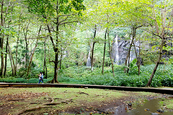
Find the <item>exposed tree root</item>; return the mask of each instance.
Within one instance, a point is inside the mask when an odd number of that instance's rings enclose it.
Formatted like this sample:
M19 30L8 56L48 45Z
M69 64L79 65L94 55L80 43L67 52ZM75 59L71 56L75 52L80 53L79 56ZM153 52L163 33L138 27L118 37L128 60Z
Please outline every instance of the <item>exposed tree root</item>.
M38 110L42 108L48 108L48 106L36 106L38 107L28 108L26 109L21 111L15 115L20 115L27 112L32 111Z
M23 99L8 99L8 101L21 101L25 99Z
M57 79L53 79L52 78L51 83L59 83Z
M47 108L52 107L49 105L53 105L51 106L56 105L63 103L69 104L67 103L69 102L73 102L73 99L67 99L64 101L58 102L54 102L54 98L51 98L51 102L49 103L43 103L39 106L34 107L32 108L28 108L24 110L23 110L16 114L16 115L20 115L27 112L38 110L42 108ZM38 104L36 103L30 103L33 104ZM49 98L50 100L50 97Z
M60 102L56 102L58 103L45 103L42 105L57 105L62 103Z

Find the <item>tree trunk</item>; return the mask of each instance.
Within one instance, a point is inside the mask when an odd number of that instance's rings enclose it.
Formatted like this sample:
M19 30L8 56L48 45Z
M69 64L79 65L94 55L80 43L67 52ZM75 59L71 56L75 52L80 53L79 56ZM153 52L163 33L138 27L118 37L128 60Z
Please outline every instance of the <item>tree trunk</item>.
M16 47L16 53L15 66L16 68L15 75L17 75L17 67L18 59L17 61L18 57L18 47L19 41L19 37L17 37L17 41L16 44L17 42Z
M46 80L47 78L47 71L46 58L46 41L45 39L44 46L44 63L43 66L44 64L43 69L45 76Z
M7 59L8 49L8 43L7 45L8 41L8 36L7 39L6 44L6 48L5 61L5 65L4 72L4 76L6 76L7 63Z
M37 40L35 46L32 51L30 58L29 64L28 64L26 77L28 78L31 67L33 56L35 51L38 44L39 34L40 36L41 28L42 27L41 25L38 33L38 35Z
M29 53L28 43L27 36L28 32L28 28L30 23L28 23L27 27L24 29L26 29L24 33L25 41L25 51L26 49L25 53L26 51L25 56L25 67L26 69L28 67L29 57L28 51Z
M16 65L16 73L15 72L16 75L18 74L16 74L17 73L17 69L18 67L17 66L18 62L17 58L18 60L18 47L19 43L20 31L20 24L21 22L20 21L22 13L21 13L19 17L19 24L18 31L18 35L16 43L16 61L15 59L16 64L14 65Z
M136 28L134 27L132 27L132 37L129 49L128 50L128 51L125 62L125 66L127 66L127 62L129 63L131 63L129 62L128 61L130 57L130 53L132 46L132 45L134 41L136 32ZM124 73L128 73L129 69L129 64L128 63L128 67L128 68L126 68L124 69ZM135 33L135 34L134 35L134 33Z
M16 69L13 57L12 53L8 40L7 40L8 51L9 53L8 52L11 64L12 72L12 76L15 76L16 70ZM8 37L6 38L8 39Z
M154 76L160 61L162 57L162 52L164 44L166 39L164 38L162 38L162 41L160 47L159 57L157 61L153 71L151 75L149 80L148 81L147 85L145 86L150 86L153 78Z
M97 26L95 25L94 33L93 42L92 49L91 62L91 71L93 71L93 66L94 54L94 46L96 42L95 43L94 39L96 36Z
M138 71L138 75L140 75L140 69L141 61L142 61L140 57L140 37L139 40L139 54L137 60Z
M60 70L63 68L61 67L62 65L62 59L63 53L62 44L61 46L61 50L60 63Z
M59 17L55 18L57 19L56 22L56 40L54 48L55 55L55 59L54 64L55 62L54 73L54 77L52 81L52 83L58 83L58 79L57 81L58 75L58 57L59 49L58 51L59 39ZM58 16L59 14L59 2L57 0L56 12Z
M4 36L2 32L0 36L2 37L0 37L0 41L1 55L1 67L0 76L2 76L4 72L4 57L3 50ZM3 12L4 0L2 0L1 3L1 25L3 28L4 22L4 21L3 18L4 20L3 16Z
M92 48L92 52L90 53L92 53L91 58L91 71L93 71L93 66L94 54L94 47L96 42L93 42Z
M54 68L54 77L51 82L53 83L57 83L56 82L58 83L57 78L58 70L58 46L57 48L58 44L58 37L57 35L56 46L55 45L53 39L51 35L51 31L49 25L47 25L48 31L50 35L50 40L51 40L54 51L55 55L55 61L53 61L55 65ZM56 25L58 26L60 25ZM58 27L57 28L58 31ZM58 18L58 17L57 16L57 18ZM58 22L58 19L57 20ZM57 34L58 34L58 33L57 32Z
M114 67L113 60L111 56L111 53L112 49L111 51L112 47L111 48L110 44L109 31L109 29L107 29L107 30L108 39L109 51L109 55L112 67L113 78L114 76L115 78Z
M105 39L104 46L103 59L102 70L102 74L104 74L104 69L105 57L106 45L106 38L107 30L106 28L105 35Z
M133 44L135 51L135 53L137 61L138 73L139 76L140 74L140 57L138 56L135 44L134 42Z

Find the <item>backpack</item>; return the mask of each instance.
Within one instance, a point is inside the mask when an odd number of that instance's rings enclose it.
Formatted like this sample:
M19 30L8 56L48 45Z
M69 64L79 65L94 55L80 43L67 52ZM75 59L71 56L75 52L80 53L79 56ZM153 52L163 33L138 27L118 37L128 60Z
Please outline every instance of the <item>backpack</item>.
M43 77L43 73L41 76L42 80L44 76Z

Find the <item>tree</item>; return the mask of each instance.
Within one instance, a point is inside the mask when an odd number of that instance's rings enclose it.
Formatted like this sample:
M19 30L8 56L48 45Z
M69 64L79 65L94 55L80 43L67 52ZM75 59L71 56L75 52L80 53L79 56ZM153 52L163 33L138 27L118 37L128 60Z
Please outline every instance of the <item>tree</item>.
M3 18L4 14L4 0L2 0L1 3L1 29L0 27L1 31L0 36L0 41L1 55L1 69L0 76L2 76L4 72L4 55L3 50L4 40L4 36L2 32L2 28L4 25L4 16Z
M31 53L29 63L27 67L27 71L26 76L28 77L31 67L33 56L38 44L38 39L39 39L42 27L41 25L38 32L38 36L37 36L35 45Z
M14 11L14 9L15 5L14 7L15 2L10 0L2 0L1 3L1 26L0 31L1 29L0 36L1 52L1 71L0 75L4 75L4 76L6 75L7 61L7 53L8 53L10 58L12 71L12 75L15 76L16 74L16 67L14 59L12 56L11 47L10 49L9 42L9 38L13 36L14 36L14 29L15 28L11 27L12 19ZM4 48L3 43L4 45L4 41L5 37L7 39L6 42L6 46L5 63L5 67L4 64Z
M85 7L83 4L83 0L71 0L73 1L67 0L53 0L55 1L49 0L35 0L29 1L31 0L26 0L26 1L28 4L29 11L37 14L43 17L45 20L46 21L50 39L52 44L55 55L55 60L50 62L54 62L54 77L52 81L53 83L58 82L57 77L58 79L58 71L59 55L60 49L59 42L60 27L63 25L71 24L75 22L78 22L78 19L75 19L81 15L81 11L85 9ZM52 27L49 25L54 24Z
M117 0L108 0L110 1L104 0L97 0L99 1L94 1L90 2L90 5L87 5L91 8L86 11L89 18L87 18L88 26L91 26L97 24L97 27L103 29L107 28L106 29L106 34L104 36L105 40L101 39L98 37L97 41L101 43L104 43L103 55L102 70L102 75L104 72L104 66L105 56L106 48L106 44L107 42L109 49L108 47L108 52L111 63L113 76L115 76L114 73L114 64L111 55L111 48L112 48L111 44L111 40L112 36L110 36L110 29L114 27L115 25L116 19L114 13L115 13L117 9L117 4L116 6ZM92 40L93 44L95 44L96 40ZM106 41L106 37L108 38Z
M152 33L156 38L160 38L160 44L158 54L159 52L158 59L148 82L146 86L150 86L153 78L154 76L161 59L162 59L163 51L165 45L166 47L166 44L167 40L172 38L173 30L172 26L171 26L173 23L172 19L173 17L173 9L170 7L173 5L172 1L162 0L164 1L154 1L154 0L149 3L151 4L147 6L152 9L152 14L151 19L153 22L152 24L151 22L152 30L153 28Z

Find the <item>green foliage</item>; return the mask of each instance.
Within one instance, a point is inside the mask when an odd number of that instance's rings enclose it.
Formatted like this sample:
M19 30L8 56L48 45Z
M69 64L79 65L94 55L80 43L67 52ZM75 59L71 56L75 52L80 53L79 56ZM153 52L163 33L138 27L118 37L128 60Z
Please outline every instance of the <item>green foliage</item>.
M105 67L105 71L103 76L101 73L101 68L94 68L94 70L92 73L90 68L83 66L75 66L60 70L59 72L58 81L62 83L77 84L85 84L102 85L121 86L141 87L144 87L147 83L149 79L153 69L155 65L153 65L141 66L141 74L138 76L134 71L133 73L131 69L131 74L125 74L123 71L124 66L120 65L115 65L115 77L113 77L111 69L111 67ZM173 86L173 75L172 70L173 72L173 67L170 65L159 65L155 75L151 84L151 86L155 87L162 86ZM38 75L34 75L36 76L30 76L33 77L29 79L19 78L10 77L6 78L0 78L0 82L7 82L12 83L10 82L19 83L38 83ZM51 81L53 77L52 70L52 72L48 74L48 79L44 79L44 83ZM132 65L131 66L132 68L135 67L136 60L135 60L131 63ZM41 70L37 70L37 72L39 71Z
M106 67L105 70L104 75L101 74L101 68L95 68L93 72L90 71L90 68L82 67L71 67L64 70L62 70L61 77L66 79L69 78L68 81L62 81L65 82L69 82L73 81L74 82L76 78L76 83L92 84L99 85L106 85L123 86L142 87L144 87L147 83L149 79L151 74L154 67L154 65L141 66L141 75L138 76L136 70L136 64L135 66L136 60L133 60L131 64L131 74L125 74L123 71L124 66L115 65L115 78L111 76L113 76L110 67ZM162 86L173 86L173 75L171 72L172 69L171 65L167 66L163 65L160 65L157 70L154 78L152 82L151 86L155 87ZM164 67L166 69L163 71ZM133 70L134 68L135 70Z
M37 78L33 78L29 79L21 78L9 77L7 78L0 78L0 82L14 83L38 83L39 81L39 79ZM48 83L47 82L52 80L52 78L47 78L49 79L44 79L44 83Z
M43 15L45 15L46 11L46 9L50 9L49 10L51 14L53 9L52 7L53 7L50 1L48 0L26 0L24 1L28 3L28 8L29 12L37 13Z
M138 74L138 68L136 64L137 63L137 59L136 58L130 63L129 68L129 74Z
M56 8L58 8L58 12L60 13L61 12L65 14L66 14L72 11L72 10L74 7L76 11L80 11L77 13L81 14L81 10L85 10L85 6L83 4L83 0L72 0L70 3L69 0L60 0L59 2L55 1L51 2L53 1L47 0L25 0L26 3L28 3L28 8L29 12L36 13L40 15L44 16L47 14L45 13L50 13L52 16ZM54 8L54 4L57 4L58 6L59 7Z

